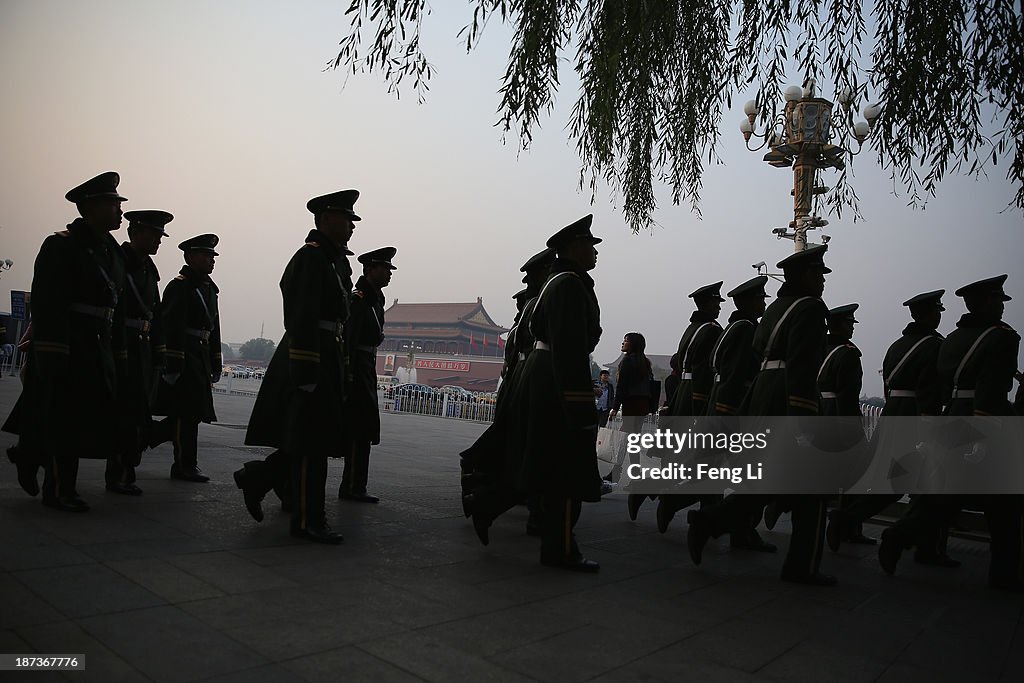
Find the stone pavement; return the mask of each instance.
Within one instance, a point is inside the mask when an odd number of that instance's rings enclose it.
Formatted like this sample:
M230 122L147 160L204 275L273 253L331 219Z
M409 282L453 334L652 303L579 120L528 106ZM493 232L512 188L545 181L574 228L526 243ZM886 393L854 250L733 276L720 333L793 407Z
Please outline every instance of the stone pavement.
M916 566L907 557L895 579L881 573L873 549L854 547L826 556L823 567L841 579L837 588L810 588L779 582L780 556L731 552L725 542L709 545L702 567L693 567L686 554L684 518L662 536L656 532L653 505L645 506L637 523L629 523L621 493L585 506L577 532L586 555L603 563L600 575L578 575L539 567L537 540L524 536L525 509L514 509L492 527L490 546L482 548L460 510L457 454L483 430L479 424L405 415L383 415L384 443L373 452L370 489L384 500L378 507L342 502L329 496L328 517L347 542L335 548L290 539L287 518L268 500L262 525L249 518L229 473L265 451L241 444L252 398L217 396L221 425L200 428L200 464L214 481L201 485L169 480L170 446L147 452L138 477L146 495L132 499L103 492L102 462L82 461L79 489L94 508L85 516L46 509L20 491L10 464L0 465L0 653L85 653L86 672L20 674L20 680L289 681L728 681L761 680L867 681L1024 680L1024 597L985 589L986 547L973 541L954 540L951 553L965 563L955 571ZM21 387L15 378L0 378L0 418L5 418ZM784 547L789 539L784 520L767 538ZM329 494L339 485L341 462L330 464ZM19 674L0 672L0 680L16 680ZM14 441L0 433L0 448Z

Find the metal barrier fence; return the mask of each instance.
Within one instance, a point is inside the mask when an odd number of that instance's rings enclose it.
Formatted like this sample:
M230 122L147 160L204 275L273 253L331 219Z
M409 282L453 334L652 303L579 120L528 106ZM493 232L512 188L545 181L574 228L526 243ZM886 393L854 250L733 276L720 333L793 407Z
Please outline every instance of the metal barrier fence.
M390 412L398 412L482 422L492 422L494 418L494 401L473 396L462 396L440 392L403 388L389 388L378 391L378 399L381 409Z

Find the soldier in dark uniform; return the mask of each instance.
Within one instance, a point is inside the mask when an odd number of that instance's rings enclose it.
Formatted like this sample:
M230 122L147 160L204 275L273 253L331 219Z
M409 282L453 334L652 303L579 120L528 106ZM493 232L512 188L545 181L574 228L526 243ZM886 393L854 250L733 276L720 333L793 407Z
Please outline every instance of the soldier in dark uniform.
M264 519L260 503L268 491L288 480L292 513L290 534L318 543L339 544L344 538L326 523L325 492L328 459L342 448L348 421L345 411L345 358L342 333L350 312L351 270L347 245L360 218L352 208L360 193L356 190L345 190L313 198L306 205L314 217L315 228L308 233L304 245L292 256L281 279L285 333L272 358L250 417L245 444L278 448L263 461L250 461L233 475L251 515L258 521Z
M776 265L783 270L785 281L778 293L778 297L767 309L755 333L752 347L762 360L759 371L740 412L752 416L812 416L818 414L819 404L816 378L824 356L827 309L821 298L824 288L824 275L831 272L822 261L828 247L815 245L791 255ZM779 496L742 495L730 496L718 505L689 512L688 548L694 563L700 564L703 548L709 538L729 531L744 520L749 520L756 509L774 498L780 507L791 511L793 532L781 576L783 580L812 585L835 585L836 578L819 572L825 523L825 506L822 497L801 495Z
M174 448L174 462L170 471L170 478L199 483L210 481L198 467L198 427L201 422L210 423L217 419L213 404L212 385L220 380L223 369L217 287L210 277L215 265L217 235L205 234L188 239L177 246L183 251L186 264L164 290L159 324L165 337L166 349L166 363L159 385L154 413L167 416L160 424L159 431L170 435Z
M511 443L511 462L521 461L519 480L522 492L538 497L541 509L541 564L581 572L598 572L599 564L583 558L572 532L581 511L581 501L600 501L601 481L596 458L596 417L589 357L600 338L600 313L593 282L588 273L597 264L596 244L602 241L591 234L592 214L558 231L546 244L557 252L548 280L542 288L529 321L535 348L522 364L521 375L508 398L515 413L510 433L519 436Z
M714 381L714 372L711 366L711 353L723 330L717 319L721 312L721 304L726 300L720 296L722 281L698 288L690 294L697 308L690 317L690 323L681 336L677 352L681 380L670 405L669 415L674 417L687 416L704 416L707 411L709 397ZM671 494L658 496L657 523L659 532L665 533L676 512L694 504L705 497ZM627 508L631 519L635 519L637 511L644 500L643 496L632 494L627 499Z
M956 291L956 295L964 298L968 313L961 317L956 328L941 344L937 361L941 395L945 399L947 416L1014 416L1015 411L1009 400L1020 344L1020 335L1002 320L1005 302L1010 300L1002 288L1008 276L1002 275L965 285ZM1009 495L960 496L957 506L983 510L989 527L991 556L989 572L989 587L1024 592L1021 557L1022 509L1021 496ZM900 523L886 530L879 551L879 559L886 573L893 574L901 552L913 539L913 530ZM929 501L941 506L946 505L945 497L922 497L922 504Z
M165 227L173 218L172 214L162 211L127 211L129 241L121 245L127 269L124 297L125 315L126 360L123 376L119 378L119 437L116 452L108 458L105 476L107 490L118 494L139 495L143 492L136 484L135 470L152 431L152 408L159 371L162 366L165 348L157 321L159 316L159 273L151 257L158 251L162 238L168 236Z
M475 532L484 545L489 544L489 528L495 519L522 500L522 493L516 486L517 468L505 461L507 444L515 438L512 415L513 411L508 399L521 379L521 371L525 361L533 350L534 340L530 325L539 292L548 278L555 255L555 249L546 248L528 259L519 271L525 273L522 280L527 286L520 298L523 304L507 337L503 370L503 381L497 395L494 420L477 441L460 455L463 508L467 517L472 517ZM529 503L530 514L527 524L527 534L540 535L539 502L533 499Z
M367 503L379 503L379 497L367 494L368 467L371 445L380 444L380 420L377 396L376 363L377 347L384 341L384 297L382 291L390 282L395 267L391 262L398 250L393 247L385 247L360 255L357 260L363 265L363 273L356 283L351 302L351 312L347 322L345 338L351 376L347 399L346 413L350 426L345 435L343 476L338 495L341 499Z
M76 490L79 457L105 459L116 436L116 398L118 367L124 361L123 310L122 297L126 271L122 254L110 232L120 227L124 197L117 192L119 175L108 171L67 192L66 199L75 203L81 217L44 240L36 260L32 286L32 334L24 390L3 430L20 435L18 454L19 480L28 491L36 487L36 468L44 466L43 505L64 511L85 512L90 508Z
M910 309L912 320L903 331L902 336L891 345L884 356L882 374L886 402L881 413L882 417L940 415L942 407L938 381L937 358L943 337L937 331L943 309L941 299L946 290L938 290L916 295L902 304ZM944 508L932 504L935 498L926 503L921 496L914 496L906 515L911 526L917 530L915 559L917 563L956 568L960 563L945 554L945 531L951 520L933 517ZM831 549L836 552L845 538L855 532L856 526L880 513L903 496L895 494L844 497L844 506L830 513L826 539Z

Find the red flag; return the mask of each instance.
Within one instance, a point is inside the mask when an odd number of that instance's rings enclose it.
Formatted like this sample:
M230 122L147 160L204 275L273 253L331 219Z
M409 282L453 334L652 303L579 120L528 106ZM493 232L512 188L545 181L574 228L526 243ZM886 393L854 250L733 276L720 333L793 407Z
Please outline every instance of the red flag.
M483 340L483 348L486 349L487 349L488 345L487 336L485 333Z
M475 344L474 340L473 333L471 332L469 340L469 344L471 349L473 348Z
M497 339L498 348L503 350L505 343L504 345L504 341L501 336L498 336Z

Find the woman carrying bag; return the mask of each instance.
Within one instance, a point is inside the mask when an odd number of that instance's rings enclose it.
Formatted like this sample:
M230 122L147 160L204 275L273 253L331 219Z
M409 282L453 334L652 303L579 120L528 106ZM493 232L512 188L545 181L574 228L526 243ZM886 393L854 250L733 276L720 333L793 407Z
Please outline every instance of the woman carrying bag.
M623 419L621 431L628 434L640 433L646 416L654 409L651 400L651 385L653 378L652 366L645 354L646 341L643 335L637 332L630 332L625 335L620 349L625 355L618 367L614 404L609 414L609 419L614 418L621 408ZM624 440L615 464L610 473L603 479L616 483L620 477L626 453ZM635 463L638 459L631 454L630 462Z

